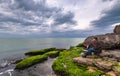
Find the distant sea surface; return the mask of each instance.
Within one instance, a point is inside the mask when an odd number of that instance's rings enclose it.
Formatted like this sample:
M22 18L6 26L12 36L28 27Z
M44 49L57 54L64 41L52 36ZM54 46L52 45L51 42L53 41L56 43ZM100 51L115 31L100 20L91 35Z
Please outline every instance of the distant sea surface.
M25 52L32 50L36 50L46 48L52 47L63 48L69 48L70 46L74 46L78 44L79 43L83 42L85 38L0 38L0 60L6 58L20 56L24 55Z

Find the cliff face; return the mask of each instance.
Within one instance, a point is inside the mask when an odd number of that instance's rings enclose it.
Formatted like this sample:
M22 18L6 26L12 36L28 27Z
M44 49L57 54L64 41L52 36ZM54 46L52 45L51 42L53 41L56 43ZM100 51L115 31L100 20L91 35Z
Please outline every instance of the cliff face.
M101 43L101 48L104 49L120 49L120 25L117 25L114 30L114 33L102 35L98 35L94 36L97 37L99 42ZM92 35L90 38L89 36L86 40L85 38L84 44L89 44L90 43L92 38L94 37Z

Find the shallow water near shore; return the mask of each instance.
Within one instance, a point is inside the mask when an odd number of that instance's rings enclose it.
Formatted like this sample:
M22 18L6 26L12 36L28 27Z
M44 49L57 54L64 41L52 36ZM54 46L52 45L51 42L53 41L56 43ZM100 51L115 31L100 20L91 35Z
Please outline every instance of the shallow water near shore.
M40 64L40 63L23 71L14 71L15 65L16 64L10 64L10 62L16 59L20 59L25 57L24 54L26 52L32 50L36 50L46 48L52 47L61 48L66 48L66 49L70 47L70 46L74 46L84 41L84 38L7 38L3 38L1 39L0 40L0 76L55 76L55 75L52 70L51 66L54 60L55 59L49 59L43 63Z

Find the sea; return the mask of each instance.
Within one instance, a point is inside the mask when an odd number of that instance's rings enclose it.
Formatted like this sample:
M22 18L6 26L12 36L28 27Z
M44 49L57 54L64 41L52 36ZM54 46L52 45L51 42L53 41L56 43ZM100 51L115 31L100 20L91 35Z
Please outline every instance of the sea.
M29 51L32 50L38 50L40 49L54 47L59 48L63 48L67 49L71 46L76 46L78 44L83 42L85 38L0 38L0 66L2 66L6 65L8 61L13 59L18 58L24 57L24 53ZM11 66L10 68L8 68L4 70L3 69L5 68L2 68L2 71L0 68L0 76L6 76L3 74L8 72L9 75L7 76L12 76L10 72L14 70Z

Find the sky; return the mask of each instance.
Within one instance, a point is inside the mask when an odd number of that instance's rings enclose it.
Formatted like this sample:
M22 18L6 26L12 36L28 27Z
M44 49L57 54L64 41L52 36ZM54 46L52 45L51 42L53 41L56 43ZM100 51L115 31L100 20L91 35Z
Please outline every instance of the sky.
M116 25L120 23L120 0L0 0L0 37L56 37L85 37L100 34L111 33Z

